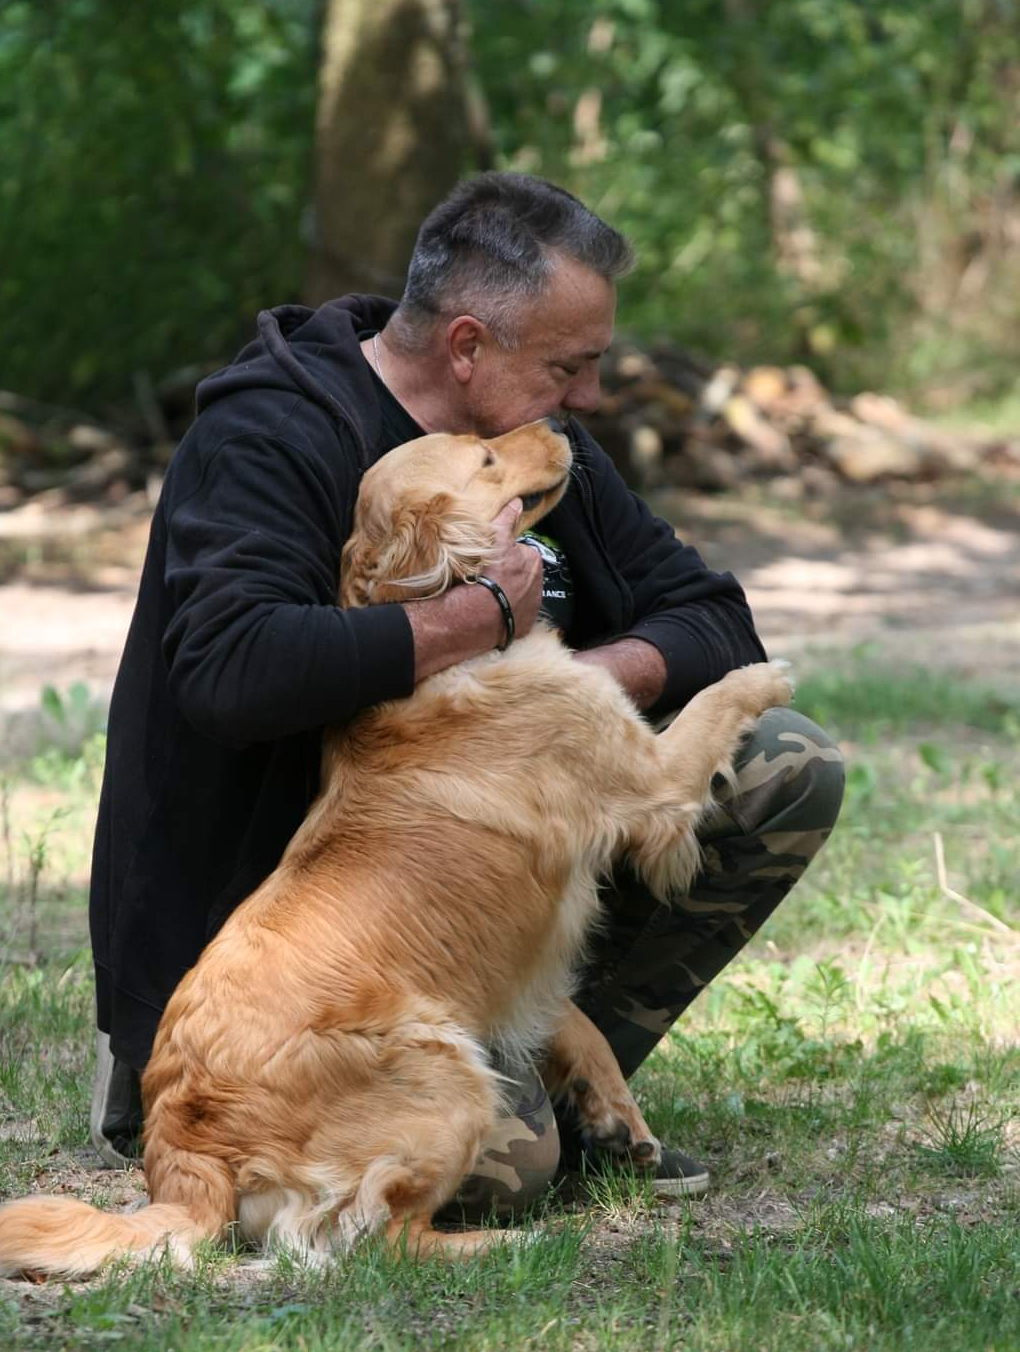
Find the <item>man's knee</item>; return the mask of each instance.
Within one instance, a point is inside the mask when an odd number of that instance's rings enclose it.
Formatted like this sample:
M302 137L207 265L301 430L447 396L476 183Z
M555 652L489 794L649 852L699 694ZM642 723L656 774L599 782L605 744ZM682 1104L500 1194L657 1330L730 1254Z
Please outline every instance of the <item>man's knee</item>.
M777 832L828 832L838 817L844 792L845 772L843 755L831 737L815 723L794 709L778 707L767 710L742 746L735 764L736 780L735 791L723 795L725 811L750 835L762 830Z

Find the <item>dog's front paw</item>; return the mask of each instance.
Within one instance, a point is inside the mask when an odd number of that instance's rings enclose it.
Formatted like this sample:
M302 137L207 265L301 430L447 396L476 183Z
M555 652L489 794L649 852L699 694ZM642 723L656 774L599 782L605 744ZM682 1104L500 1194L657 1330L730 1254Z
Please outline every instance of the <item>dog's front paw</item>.
M789 663L782 659L754 664L731 671L722 680L721 685L747 715L758 717L769 708L788 705L792 699L794 686Z
M661 1160L661 1145L649 1129L636 1103L628 1091L607 1095L586 1079L577 1078L569 1085L568 1098L581 1131L582 1141L586 1148L629 1157L640 1168L656 1168Z
M776 696L775 703L785 705L789 704L796 690L796 683L791 662L784 658L774 658L767 665L773 669L776 683L775 688Z

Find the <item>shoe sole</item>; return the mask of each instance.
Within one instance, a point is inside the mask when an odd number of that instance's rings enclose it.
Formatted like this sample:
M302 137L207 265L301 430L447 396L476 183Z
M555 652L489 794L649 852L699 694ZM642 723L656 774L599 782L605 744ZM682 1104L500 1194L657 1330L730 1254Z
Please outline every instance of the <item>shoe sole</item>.
M709 1173L706 1171L700 1174L670 1178L656 1178L651 1181L651 1188L655 1196L662 1198L672 1198L701 1195L708 1191L710 1184Z

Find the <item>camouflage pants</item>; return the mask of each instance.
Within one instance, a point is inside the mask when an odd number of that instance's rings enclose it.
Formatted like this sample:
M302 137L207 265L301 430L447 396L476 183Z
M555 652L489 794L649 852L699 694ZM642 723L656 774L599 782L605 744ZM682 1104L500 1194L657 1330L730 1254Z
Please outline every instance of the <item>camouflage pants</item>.
M686 895L660 904L623 861L602 894L607 922L595 940L575 1001L606 1037L627 1077L636 1070L700 991L740 952L800 877L831 831L843 799L842 754L817 726L791 709L769 709L743 746L736 762L736 788L721 787L716 808L702 825L703 867ZM459 1209L469 1217L494 1211L510 1214L536 1198L549 1184L559 1163L560 1143L552 1106L535 1069L518 1069L509 1109L458 1195Z

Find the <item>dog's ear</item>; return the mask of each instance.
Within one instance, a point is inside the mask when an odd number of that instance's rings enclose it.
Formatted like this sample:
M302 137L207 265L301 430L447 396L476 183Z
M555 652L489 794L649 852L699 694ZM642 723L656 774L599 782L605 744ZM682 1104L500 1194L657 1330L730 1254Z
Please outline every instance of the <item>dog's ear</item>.
M455 582L479 574L494 555L495 531L491 523L481 522L457 503L452 495L442 492L423 502L402 502L386 525L358 514L354 531L343 551L341 575L341 603L348 606L426 598L440 594Z

